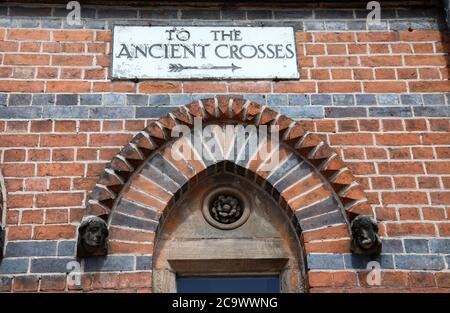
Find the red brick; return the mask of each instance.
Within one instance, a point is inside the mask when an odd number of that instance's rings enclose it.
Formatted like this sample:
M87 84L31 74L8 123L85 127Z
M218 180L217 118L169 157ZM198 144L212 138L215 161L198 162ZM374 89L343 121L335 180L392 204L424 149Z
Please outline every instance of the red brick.
M181 83L177 82L160 82L146 81L148 82L143 82L139 84L139 92L144 93L180 93L181 91Z
M71 239L75 238L76 232L76 226L72 225L53 225L49 226L36 226L34 233L34 240L42 240L63 239Z
M7 32L7 39L10 40L23 40L42 41L46 41L50 40L50 32L46 30L23 29L22 29L8 29Z
M433 224L426 223L412 222L406 223L386 223L386 231L388 235L393 237L402 236L435 236L435 228Z
M62 31L54 31L53 34L53 39L56 41L92 41L94 36L93 37L94 33L91 31L69 30L67 31L66 30Z
M384 192L382 195L383 203L386 204L408 204L413 205L424 204L428 204L428 201L426 193L422 192L405 192L407 191L400 192L396 191L398 192Z
M78 206L82 205L83 199L83 193L49 193L47 194L40 194L36 195L36 207L65 207Z
M4 60L4 64L7 65L48 65L49 63L50 58L48 55L30 54L6 54Z

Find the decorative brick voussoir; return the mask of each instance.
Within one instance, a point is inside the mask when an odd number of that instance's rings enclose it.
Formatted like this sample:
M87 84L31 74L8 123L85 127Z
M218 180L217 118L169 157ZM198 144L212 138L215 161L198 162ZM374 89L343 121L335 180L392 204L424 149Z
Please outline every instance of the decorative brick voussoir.
M301 121L297 122L253 101L225 96L196 101L180 108L156 121L152 121L144 130L139 133L114 157L101 175L97 185L90 194L88 205L88 214L110 216L110 225L125 226L135 229L156 231L160 214L164 215L179 197L202 177L224 169L262 183L268 192L288 210L290 216L295 212L296 226L310 234L314 229L346 223L347 218L352 218L361 213L371 214L371 209L359 185L339 157L318 135L305 131ZM281 163L273 170L261 177L255 169L250 170L255 164L248 154L237 160L227 161L226 150L230 143L221 140L217 141L224 153L211 161L204 159L197 161L183 159L175 161L170 153L174 139L183 140L172 137L171 131L178 125L186 125L191 128L196 117L207 123L217 123L221 125L233 123L260 125L278 125L281 130L281 144L289 146ZM308 249L312 251L333 252L349 252L349 240L332 244L310 243ZM118 239L111 239L110 248L113 253L136 251L147 250L137 244L122 244ZM308 173L313 173L317 179L300 181ZM192 153L195 149L193 142L187 141ZM344 216L340 208L341 203L343 209L348 211L348 217ZM335 234L331 232L324 238L334 238ZM344 237L349 238L348 229ZM289 158L289 150L294 151ZM262 163L269 160L258 160Z

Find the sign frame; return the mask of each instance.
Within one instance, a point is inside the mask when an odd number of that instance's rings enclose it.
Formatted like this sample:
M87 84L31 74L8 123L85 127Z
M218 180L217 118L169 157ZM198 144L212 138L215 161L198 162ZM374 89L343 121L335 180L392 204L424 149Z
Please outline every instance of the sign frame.
M108 75L109 81L131 81L135 82L146 81L275 81L273 82L282 81L300 81L301 77L301 67L299 61L300 57L298 53L297 42L295 34L295 28L292 26L275 26L253 25L216 25L212 24L200 25L184 25L162 24L142 25L116 23L112 25L112 37L110 49L110 54ZM168 77L151 77L141 78L137 77L133 78L129 77L113 77L113 62L114 56L113 52L114 44L114 34L116 26L123 27L160 27L187 28L198 27L203 28L212 27L219 28L217 27L236 28L288 28L292 29L295 57L295 61L297 77L286 78L274 77L269 78L253 77L238 78L228 77L192 77L188 78L184 77L176 77L172 78Z

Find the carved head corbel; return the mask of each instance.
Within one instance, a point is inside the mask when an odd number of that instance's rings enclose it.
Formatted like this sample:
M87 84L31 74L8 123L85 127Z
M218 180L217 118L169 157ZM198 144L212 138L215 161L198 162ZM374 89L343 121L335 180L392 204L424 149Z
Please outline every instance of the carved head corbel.
M109 234L105 220L97 216L92 215L84 217L81 223L78 228L77 257L98 256L107 255L107 238Z
M351 249L354 254L361 255L365 255L372 256L377 255L381 253L382 244L380 238L378 234L378 226L376 220L370 216L360 215L355 218L351 223L351 232L352 236L351 245Z

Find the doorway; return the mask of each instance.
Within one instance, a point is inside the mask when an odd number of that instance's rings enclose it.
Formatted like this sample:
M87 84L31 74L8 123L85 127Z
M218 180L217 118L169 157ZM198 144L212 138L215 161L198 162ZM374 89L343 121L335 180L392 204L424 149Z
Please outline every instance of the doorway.
M287 215L268 193L258 185L240 176L224 172L220 172L214 175L203 178L198 184L180 198L165 218L163 225L157 232L153 266L153 292L220 292L230 290L237 292L304 292L304 279L305 275L303 263L302 248Z

